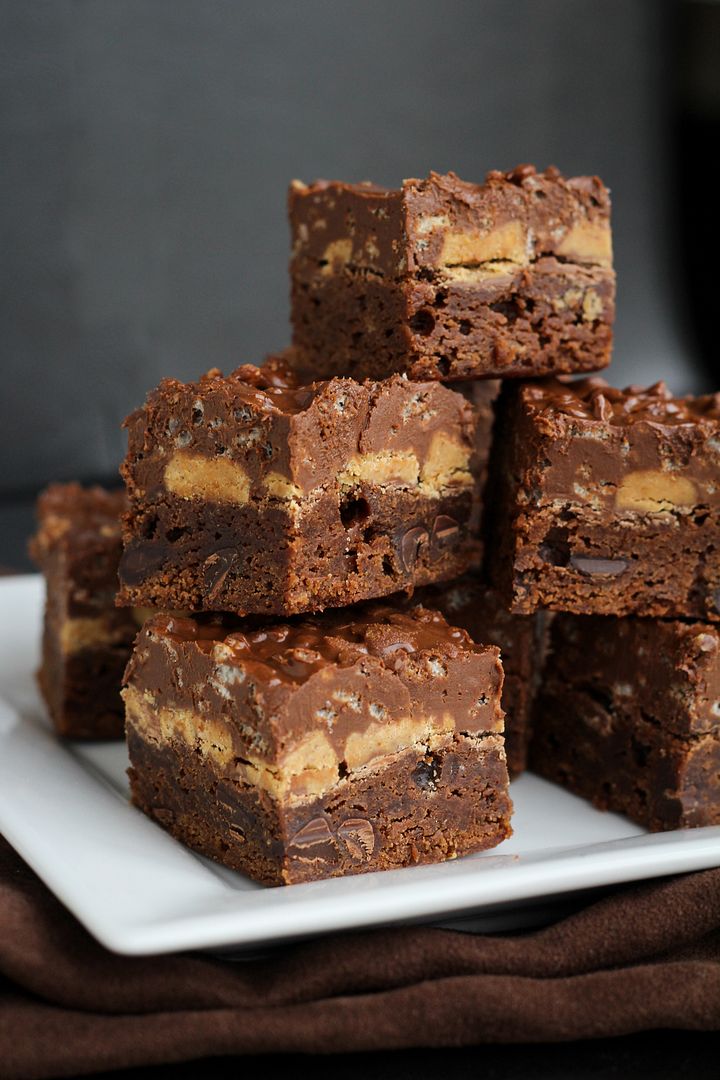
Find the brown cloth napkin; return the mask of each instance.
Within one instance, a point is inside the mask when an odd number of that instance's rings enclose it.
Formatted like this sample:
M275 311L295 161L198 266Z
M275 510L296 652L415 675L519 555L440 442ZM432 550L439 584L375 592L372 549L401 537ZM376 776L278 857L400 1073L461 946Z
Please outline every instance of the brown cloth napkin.
M0 973L7 979L0 996L0 1074L5 1078L65 1076L142 1065L181 1062L208 1056L290 1051L311 1053L566 1040L624 1034L659 1028L720 1030L720 869L630 886L542 930L507 936L479 936L432 928L395 928L343 935L294 945L262 959L233 963L192 955L128 959L107 952L88 935L4 841L0 840Z

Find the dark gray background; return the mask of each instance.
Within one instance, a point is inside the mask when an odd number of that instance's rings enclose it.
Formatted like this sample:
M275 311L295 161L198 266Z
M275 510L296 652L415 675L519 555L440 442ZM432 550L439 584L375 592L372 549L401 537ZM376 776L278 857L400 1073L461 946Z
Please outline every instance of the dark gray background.
M22 3L0 1L0 219L2 223L2 396L0 408L0 493L25 498L50 479L113 477L124 448L119 422L165 374L192 378L214 364L227 370L285 344L288 340L286 186L291 178L339 177L395 184L403 177L452 168L468 180L523 161L557 164L566 173L598 172L613 189L619 300L613 382L669 380L679 391L702 383L683 321L683 277L677 246L672 132L677 59L677 5L651 0L322 0L244 3L225 0L62 0Z

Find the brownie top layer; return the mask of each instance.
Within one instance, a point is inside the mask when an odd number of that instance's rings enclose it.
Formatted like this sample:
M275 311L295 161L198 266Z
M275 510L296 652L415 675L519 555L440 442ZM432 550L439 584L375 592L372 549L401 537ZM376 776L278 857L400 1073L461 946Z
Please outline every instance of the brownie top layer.
M223 406L237 421L244 422L248 417L243 405L256 413L294 416L308 411L317 400L328 395L334 397L344 386L349 392L361 386L369 390L378 390L384 384L375 380L356 381L350 378L336 377L325 380L314 380L299 359L289 359L295 350L291 347L266 359L262 366L244 363L226 375L218 368L211 369L194 382L185 382L168 377L147 394L146 405L130 414L124 426L129 427L138 416L168 402L181 401L194 394L197 399L193 406L192 425L199 426L213 418L205 416L206 403L214 403L217 409ZM396 375L385 381L388 387L409 382L405 376ZM168 419L168 434L177 434L180 425ZM471 383L467 385L466 395L472 397ZM341 399L336 411L344 411ZM414 389L423 384L411 383ZM491 384L488 393L492 392L495 384Z
M720 505L720 491L717 481L720 458L720 397L714 396L674 398L662 383L646 389L631 387L621 390L610 387L601 379L593 378L575 382L547 379L503 389L504 437L512 441L512 470L524 492L521 501L532 498L532 506L553 501L559 510L588 515L598 522L652 514L655 522L670 526L680 517L695 515L698 527L707 522L713 528Z
M217 368L211 369L195 382L186 383L173 378L166 378L148 394L146 408L158 402L176 399L194 393L197 398L192 419L197 426L204 421L204 400L223 398L229 410L235 410L237 420L244 420L243 405L256 412L295 415L306 410L327 384L321 381L302 385L301 376L290 368L282 356L272 357L261 367L250 364L241 365L227 375ZM126 427L138 413L133 413L126 422ZM171 435L173 424L170 417L168 429Z
M263 367L243 365L227 376L214 369L193 384L167 378L149 394L145 405L124 421L129 431L128 455L122 471L134 496L173 487L179 471L186 492L185 473L210 458L225 500L234 485L235 501L247 502L248 496L290 499L322 485L344 483L347 470L349 483L359 470L376 481L431 482L438 488L471 485L479 411L462 395L437 383L412 382L400 374L378 382L338 378L299 385L300 376L289 369L284 355L269 358Z
M31 542L30 547L31 554L36 561L41 561L47 551L59 545L71 545L75 550L90 543L95 547L101 538L112 544L120 541L120 517L127 505L126 493L122 489L110 491L98 486L84 488L77 483L51 484L39 497L37 503L38 532Z
M630 426L641 423L673 427L689 424L710 423L716 427L720 419L720 393L697 397L675 398L663 382L659 382L648 388L630 386L622 390L608 385L602 378L593 377L572 382L555 379L540 380L524 385L520 393L529 415L549 421L556 415L572 419L616 426Z
M444 175L432 172L424 179L406 179L399 189L389 189L366 183L356 184L322 180L309 185L294 180L289 192L289 209L293 227L295 260L309 260L321 274L330 274L341 265L373 271L391 277L441 267L459 280L464 270L491 263L497 271L525 266L545 256L611 270L610 195L598 177L565 178L555 167L539 173L532 165L521 165L507 173L492 170L481 184L466 182L452 173Z
M405 655L430 652L453 657L462 652L487 652L486 647L475 645L465 630L449 626L441 614L418 606L405 613L382 605L374 605L366 609L324 613L320 619L305 618L300 621L252 630L228 629L227 625L203 622L193 618L159 615L152 617L146 628L153 635L176 643L193 644L199 651L210 655L220 643L223 663L251 667L256 677L267 683L302 684L323 667L350 667L364 656L375 657L388 670L396 670Z
M503 731L503 713L500 702L504 674L496 646L475 646L465 631L448 626L442 615L420 607L400 612L386 604L372 604L364 608L340 611L262 629L208 625L199 620L156 615L145 622L126 673L125 698L146 727L185 736L182 731L211 731L215 750L233 743L227 759L275 761L290 773L303 774L311 787L324 769L323 780L336 782L341 761L353 769L436 735L458 731L469 735Z
M360 197L396 199L401 193L413 191L426 195L434 192L446 194L468 205L484 201L494 188L505 188L509 183L523 192L534 193L550 185L566 188L593 208L608 210L610 203L608 191L598 176L584 176L565 178L556 167L550 166L544 171L539 171L532 164L522 164L507 172L492 170L488 172L483 183L462 180L452 171L446 174L431 171L426 178L409 178L403 180L400 188L392 188L366 181L355 183L334 180L318 179L309 184L296 180L291 183L290 195L323 194L330 192L347 193Z

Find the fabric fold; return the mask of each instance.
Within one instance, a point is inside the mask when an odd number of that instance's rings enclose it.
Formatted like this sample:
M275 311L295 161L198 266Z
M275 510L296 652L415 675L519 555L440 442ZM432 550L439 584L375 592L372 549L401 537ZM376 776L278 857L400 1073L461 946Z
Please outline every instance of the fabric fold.
M199 955L130 958L113 955L92 939L6 843L0 844L0 971L7 981L0 1011L0 1041L4 1077L71 1076L106 1069L179 1062L212 1055L305 1052L313 1053L594 1038L660 1028L715 1030L720 1029L720 869L633 885L619 890L545 928L520 934L485 936L427 927L396 927L339 935L292 945L261 958L232 963Z

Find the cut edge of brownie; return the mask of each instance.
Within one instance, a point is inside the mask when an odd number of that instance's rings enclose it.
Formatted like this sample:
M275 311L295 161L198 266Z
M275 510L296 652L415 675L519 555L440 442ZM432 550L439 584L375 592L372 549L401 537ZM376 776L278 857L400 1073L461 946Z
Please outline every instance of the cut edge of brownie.
M502 673L498 648L475 645L464 631L449 627L441 615L419 607L410 613L370 604L365 612L343 613L246 633L160 616L146 622L129 665L124 692L132 793L136 804L183 842L266 883L279 884L450 858L494 845L510 834L510 804L501 707Z
M125 521L119 604L285 616L386 596L401 589L457 576L480 558L478 481L484 476L487 451L479 432L490 424L487 402L475 407L468 396L435 384L416 384L397 376L379 383L337 379L296 388L283 358L275 358L265 370L246 365L226 378L214 371L194 385L167 379L127 421L130 432L128 454L122 468L131 501Z
M716 625L678 621L560 614L553 621L551 649L535 711L529 767L601 808L624 814L651 831L720 824L720 718L716 713L720 700L720 634Z
M674 398L662 384L618 390L599 378L572 381L552 379L504 387L499 403L486 506L493 508L485 544L488 572L517 615L543 609L584 614L720 620L720 561L714 553L720 543L720 505L715 480L720 459L720 400L717 395Z

